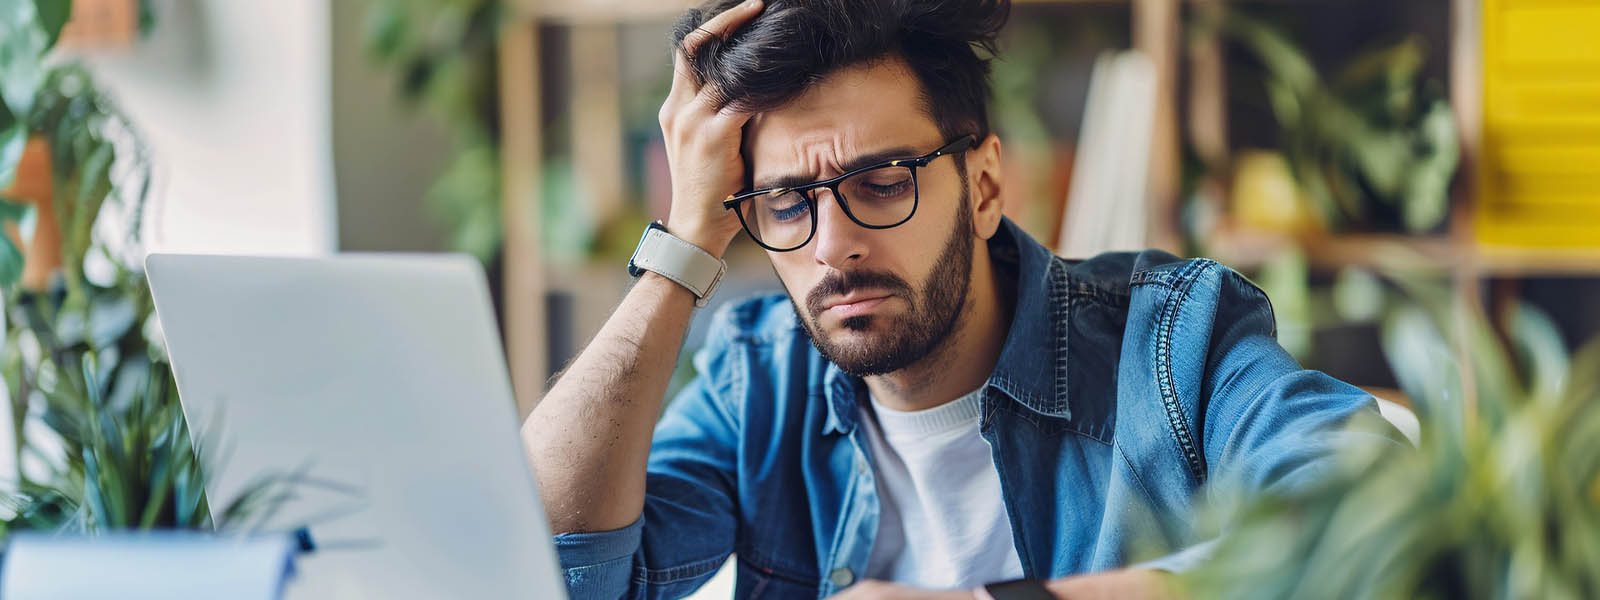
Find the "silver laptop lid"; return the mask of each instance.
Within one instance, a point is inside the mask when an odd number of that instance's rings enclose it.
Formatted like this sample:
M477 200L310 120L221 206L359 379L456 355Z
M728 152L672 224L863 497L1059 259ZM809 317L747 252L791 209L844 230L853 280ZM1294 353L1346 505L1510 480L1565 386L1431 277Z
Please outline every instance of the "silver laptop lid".
M299 563L300 577L289 586L289 598L561 598L564 591L546 521L518 433L517 415L482 268L465 256L351 255L334 258L276 258L155 254L147 259L147 273L191 431L215 466L206 490L216 510L264 473L302 473L306 479L266 525L283 529L307 523L318 550Z

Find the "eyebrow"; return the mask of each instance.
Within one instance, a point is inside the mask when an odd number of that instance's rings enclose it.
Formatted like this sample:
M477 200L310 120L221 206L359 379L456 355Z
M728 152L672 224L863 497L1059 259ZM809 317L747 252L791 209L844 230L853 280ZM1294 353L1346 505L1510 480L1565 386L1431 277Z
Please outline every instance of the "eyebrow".
M899 159L906 159L918 157L917 150L908 146L901 146L859 155L843 163L841 174ZM813 175L803 174L794 174L771 178L766 178L755 183L751 189L756 190L797 187L821 180Z

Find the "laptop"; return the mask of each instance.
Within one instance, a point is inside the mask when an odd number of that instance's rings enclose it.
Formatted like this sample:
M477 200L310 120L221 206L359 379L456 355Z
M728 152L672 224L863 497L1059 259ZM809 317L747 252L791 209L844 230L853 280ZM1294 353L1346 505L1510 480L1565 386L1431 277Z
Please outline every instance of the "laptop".
M437 598L565 598L565 592L546 519L518 432L517 414L483 269L470 257L451 255L347 255L331 258L281 258L155 254L146 259L147 275L176 377L182 407L193 434L213 471L205 489L214 514L261 477L278 477L285 498L271 512L243 524L260 530L305 530L316 549L299 560L285 596L290 599Z

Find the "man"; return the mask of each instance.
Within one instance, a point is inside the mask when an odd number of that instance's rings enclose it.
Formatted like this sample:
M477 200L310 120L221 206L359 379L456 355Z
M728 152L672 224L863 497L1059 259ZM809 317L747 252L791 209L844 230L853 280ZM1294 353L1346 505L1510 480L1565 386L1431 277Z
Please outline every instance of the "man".
M1340 443L1339 425L1373 401L1353 387L1300 367L1275 343L1271 309L1261 290L1214 262L1151 252L1107 255L1076 264L1058 259L1001 215L1001 142L987 128L987 55L1010 9L1005 0L769 0L717 1L680 21L673 87L659 114L672 171L673 203L665 231L648 231L630 267L640 277L600 332L566 370L523 426L524 437L574 598L666 598L689 594L735 554L740 598L1014 598L1160 595L1168 572L1180 571L1206 552L1187 518L1203 483L1256 491L1311 479ZM721 255L741 228L766 249L788 294L737 302L717 314L705 347L694 358L698 377L656 419L693 308L716 287ZM1130 568L1132 544L1153 539L1180 551Z

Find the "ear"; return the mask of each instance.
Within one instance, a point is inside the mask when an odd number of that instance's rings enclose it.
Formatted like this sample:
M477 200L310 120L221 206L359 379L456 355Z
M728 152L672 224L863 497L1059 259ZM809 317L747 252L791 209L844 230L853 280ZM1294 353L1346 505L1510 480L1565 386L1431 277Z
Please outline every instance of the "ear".
M995 235L1003 217L1003 204L1001 192L1003 185L1001 162L1001 144L998 136L991 132L977 147L965 153L969 188L971 193L974 233L984 241Z

